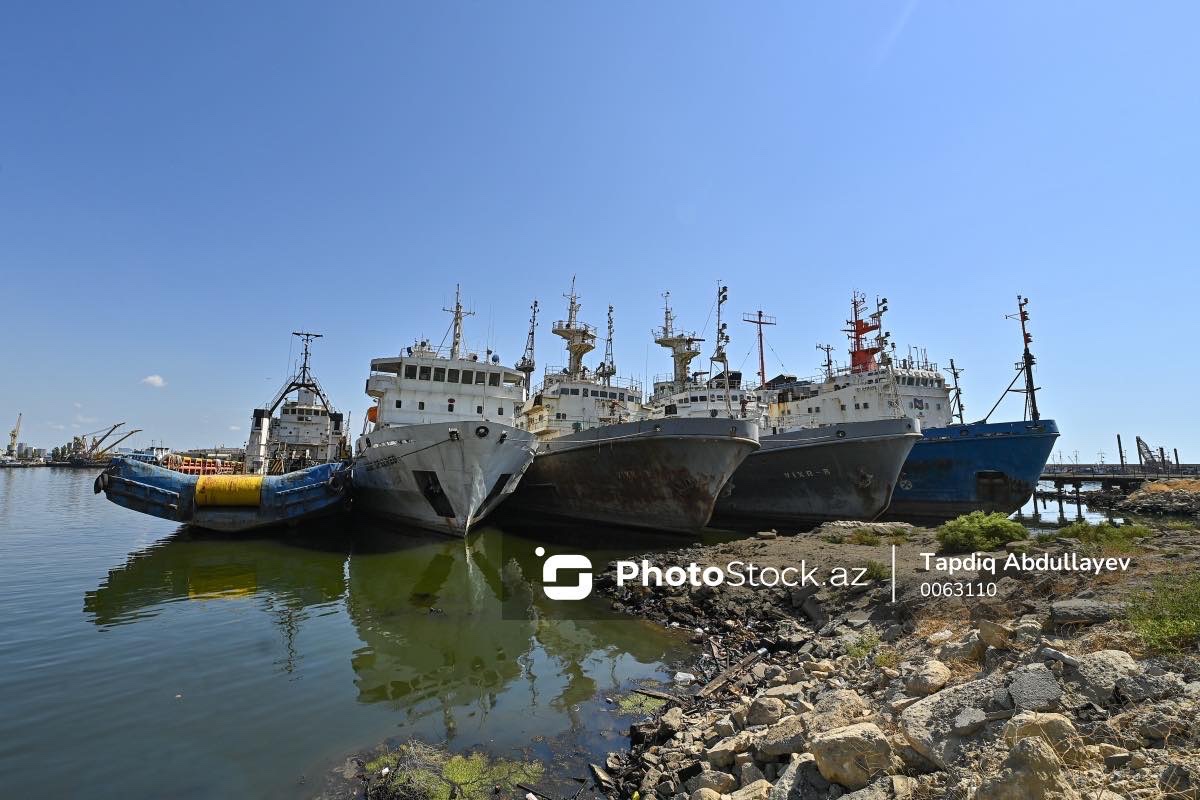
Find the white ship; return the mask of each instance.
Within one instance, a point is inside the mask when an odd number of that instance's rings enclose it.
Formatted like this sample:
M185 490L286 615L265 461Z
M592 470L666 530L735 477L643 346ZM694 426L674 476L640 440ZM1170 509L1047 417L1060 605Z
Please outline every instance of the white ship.
M365 391L376 401L367 414L367 425L357 442L353 476L357 507L417 527L463 536L514 491L534 458L535 436L513 425L524 397L524 377L513 368L502 366L494 354L484 359L462 350L463 307L456 289L452 340L448 357L422 339L402 355L373 359Z
M310 369L310 343L323 334L298 331L292 333L303 341L303 348L300 366L296 374L289 378L267 406L254 409L244 460L244 472L252 474L282 474L319 464L342 460L349 455L343 414L334 408Z

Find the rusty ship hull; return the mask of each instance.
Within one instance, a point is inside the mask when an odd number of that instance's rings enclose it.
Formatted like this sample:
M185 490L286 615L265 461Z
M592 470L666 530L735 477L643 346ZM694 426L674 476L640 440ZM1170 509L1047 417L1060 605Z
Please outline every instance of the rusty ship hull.
M721 490L745 458L758 449L758 425L754 421L725 418L660 418L601 426L568 434L540 444L532 465L502 512L515 523L531 524L539 521L576 522L675 533L695 533L708 523Z
M919 422L907 418L838 424L761 436L761 449L747 458L735 472L717 504L713 518L714 527L751 529L774 526L792 530L809 528L831 520L876 520L886 511L907 456L921 436Z

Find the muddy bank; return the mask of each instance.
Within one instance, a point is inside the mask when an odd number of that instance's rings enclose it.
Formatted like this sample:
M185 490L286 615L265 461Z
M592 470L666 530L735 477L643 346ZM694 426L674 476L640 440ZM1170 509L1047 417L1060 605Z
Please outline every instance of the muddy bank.
M610 569L597 583L620 610L693 631L703 654L667 688L665 708L631 728L632 747L597 765L596 780L610 796L687 800L806 800L909 798L1200 798L1200 665L1194 644L1200 624L1200 594L1195 585L1200 549L1193 531L1138 529L1092 536L1011 543L981 563L951 574L924 555L938 549L934 531L904 526L830 525L804 536L746 540L631 558L661 567L689 563L724 565L736 560L778 570L804 562L824 574L839 566L867 576L856 585L751 588L617 586ZM890 576L893 545L896 559L895 600Z

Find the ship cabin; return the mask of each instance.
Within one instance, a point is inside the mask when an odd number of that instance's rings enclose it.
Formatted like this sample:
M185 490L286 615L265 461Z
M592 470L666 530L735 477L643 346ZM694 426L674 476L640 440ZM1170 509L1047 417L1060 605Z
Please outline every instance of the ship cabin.
M469 353L457 358L442 356L425 341L420 341L400 356L379 358L371 360L371 373L366 382L366 393L377 401L367 417L376 428L477 420L513 425L524 398L524 376L511 368L500 365L498 356L492 356L490 361L480 359L477 354Z
M904 360L861 372L840 370L822 380L803 380L777 387L769 401L768 426L772 432L905 416L921 421L923 428L946 426L952 423L951 392L935 363Z
M757 392L742 386L742 373L738 371L729 371L728 382L723 371L705 382L691 381L681 390L671 375L660 376L655 380L652 400L654 417L719 417L730 416L741 419L757 419L762 413Z
M572 378L567 370L552 366L545 374L542 385L523 407L517 426L533 433L542 441L598 426L632 421L646 416L641 388L638 382L611 378L602 379L590 377L585 367L580 378Z

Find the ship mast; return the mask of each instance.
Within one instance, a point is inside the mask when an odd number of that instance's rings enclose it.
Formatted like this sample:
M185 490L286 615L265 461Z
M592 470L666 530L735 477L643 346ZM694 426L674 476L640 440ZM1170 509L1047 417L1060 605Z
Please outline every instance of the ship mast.
M568 301L568 319L556 321L552 330L554 334L559 336L565 340L569 355L568 376L575 381L583 377L584 369L582 362L584 355L595 349L596 333L593 326L579 323L577 318L580 307L575 289L575 278L573 277L569 294L563 295Z
M461 302L461 298L460 285L456 284L455 304L453 309L449 308L442 309L453 314L453 330L450 357L452 359L457 359L461 356L463 321L464 317L473 315L474 311L464 311Z
M538 301L534 299L531 305L531 311L530 322L524 354L516 365L516 370L525 375L525 385L528 391L531 387L531 377L536 368L534 355L535 347L535 331L537 323L537 315L539 307Z
M616 374L616 370L612 347L614 328L613 305L608 305L606 346L604 360L595 370L595 375L602 380L605 386L610 386L612 377Z
M689 366L692 360L701 354L694 344L705 340L692 333L675 330L673 314L669 302L670 292L666 291L662 295L664 299L664 323L662 329L652 331L655 343L671 351L674 366L673 375L674 390L684 391L689 384L690 373Z
M962 399L962 394L958 379L960 375L964 370L961 368L957 368L952 357L949 362L949 371L953 377L954 395L951 406L952 414L957 416L960 424L965 424L964 418L965 406Z
M825 354L824 367L824 371L826 379L832 379L834 373L833 362L831 354L835 347L827 344L817 344L816 349L823 351Z
M732 416L732 410L729 381L730 379L728 357L724 347L730 340L727 330L728 324L722 321L722 308L727 300L728 292L728 287L718 282L716 336L716 345L714 353L710 361L721 364L725 402L727 413Z
M1029 315L1026 309L1029 299L1018 295L1019 320L1021 327L1024 347L1022 367L1024 374L1026 386L1026 413L1029 419L1035 422L1041 420L1036 400L1036 388L1033 375L1033 367L1035 360L1029 346L1032 341L1032 337L1027 328Z
M765 315L761 309L754 314L744 313L742 318L744 322L748 322L757 326L757 336L759 360L759 367L760 387L765 386L766 382L765 367L765 360L763 327L769 325L777 325L776 318L770 315Z
M310 344L314 339L323 337L323 334L300 331L291 334L301 338L303 342L302 361L299 373L293 381L303 386L312 382L309 366L310 356Z
M852 318L847 321L848 328L844 329L851 342L851 371L857 373L874 371L880 365L875 356L884 352L883 360L887 358L885 351L890 334L881 331L883 314L887 311L887 298L877 299L876 310L868 315L866 311L866 299L863 293L854 290L852 297ZM873 338L873 344L867 345L867 335L873 332L877 333Z

